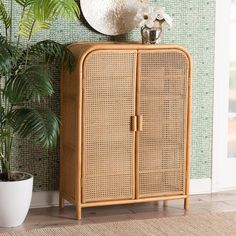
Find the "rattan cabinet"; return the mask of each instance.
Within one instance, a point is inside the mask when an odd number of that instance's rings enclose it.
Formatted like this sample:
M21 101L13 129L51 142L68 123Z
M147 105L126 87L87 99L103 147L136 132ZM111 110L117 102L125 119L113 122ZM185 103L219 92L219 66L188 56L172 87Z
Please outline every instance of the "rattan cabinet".
M64 206L64 199L76 205L77 218L81 219L81 209L86 207L134 203L152 201L178 199L184 199L186 209L189 204L189 174L191 102L191 57L185 49L176 45L144 45L136 43L76 43L69 47L77 59L76 69L72 74L64 70L62 74L61 91L61 145L60 192L60 207Z

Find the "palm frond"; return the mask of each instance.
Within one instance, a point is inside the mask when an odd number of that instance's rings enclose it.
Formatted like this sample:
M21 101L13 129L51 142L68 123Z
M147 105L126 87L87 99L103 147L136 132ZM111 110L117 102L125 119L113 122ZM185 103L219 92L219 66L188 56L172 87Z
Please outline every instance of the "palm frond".
M54 92L52 84L51 79L48 72L43 67L37 66L31 66L19 72L18 73L17 75L13 76L7 80L5 87L4 94L12 104L20 104L24 102L29 100L33 101L40 102L41 99L46 96L51 96Z
M0 107L0 124L3 126L5 122L5 112L4 114L5 109L1 106ZM1 135L1 134L0 133L0 135Z
M21 36L29 38L32 33L35 33L41 30L42 29L49 29L50 25L50 23L45 21L43 22L40 21L40 22L35 19L33 12L29 10L25 10L23 17L19 20L19 33Z
M0 146L3 145L4 141L9 137L9 131L6 129L1 129L0 134Z
M6 39L0 32L0 42L1 44L6 43Z
M10 28L11 24L11 19L7 12L2 0L0 0L0 21L1 21L3 22L6 29Z
M15 0L16 2L25 8L32 4L34 1L35 0Z
M43 22L52 20L59 16L67 18L76 20L79 17L80 13L78 5L75 0L34 0L34 1L31 5L31 7L37 20Z
M31 58L29 61L34 61L34 59L43 63L51 64L52 63L63 65L70 71L74 70L75 63L75 59L73 55L69 49L66 46L51 40L44 40L46 41L41 41L33 45L28 49L28 54L27 51L24 51L19 59L19 63L23 63L21 62L25 60L26 55Z
M35 143L40 144L47 149L55 147L57 142L57 138L59 133L59 121L56 115L52 112L43 110L39 110L27 108L20 108L14 110L10 117L11 123L10 123L14 131L23 138L29 139Z
M6 42L5 38L0 34L0 75L5 75L10 73L12 68L16 65L17 61L17 58L18 52L17 48L13 46Z

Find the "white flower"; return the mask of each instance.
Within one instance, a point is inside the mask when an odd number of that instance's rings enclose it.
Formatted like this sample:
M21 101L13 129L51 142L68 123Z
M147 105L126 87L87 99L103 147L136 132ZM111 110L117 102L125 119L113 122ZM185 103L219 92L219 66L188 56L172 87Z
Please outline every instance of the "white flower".
M169 27L172 27L173 19L166 13L165 12L165 8L163 7L158 7L155 9L156 13L156 19L159 21L163 20L167 23Z
M157 7L155 8L151 6L145 5L139 9L134 19L138 26L138 23L140 27L146 26L150 28L154 26L156 21L166 22L169 27L172 27L172 23L173 21L171 17L166 13L165 12L165 8L163 7Z
M165 9L164 7L156 7L155 9L156 15L156 19L159 20L163 20L164 19Z
M154 23L156 19L156 12L154 8L150 6L145 6L141 8L140 8L137 13L135 17L135 20L140 27L145 26L149 27L149 28L153 27Z
M171 28L173 24L173 20L169 15L165 13L164 16L165 21L170 28Z

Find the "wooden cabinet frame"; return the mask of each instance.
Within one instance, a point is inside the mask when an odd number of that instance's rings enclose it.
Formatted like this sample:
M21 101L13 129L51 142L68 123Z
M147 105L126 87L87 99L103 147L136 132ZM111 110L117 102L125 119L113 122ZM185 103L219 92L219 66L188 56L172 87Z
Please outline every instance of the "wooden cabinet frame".
M191 56L183 47L175 45L145 45L137 43L76 43L69 46L69 48L73 53L77 59L76 69L71 74L63 69L61 83L61 121L62 119L60 142L60 207L64 207L64 198L76 206L76 218L81 220L81 212L82 208L97 206L101 206L123 204L164 200L180 199L184 199L184 206L186 210L189 206L190 155L191 135L191 81L192 67ZM98 52L100 50L115 52L121 51L130 52L137 52L135 67L136 75L136 98L135 105L136 113L131 123L131 128L134 132L135 138L134 148L135 152L134 165L134 180L133 191L134 195L132 199L114 200L110 201L108 200L92 202L82 202L82 193L83 149L83 137L82 139L83 132L82 119L84 96L85 91L83 87L84 70L84 63L92 53ZM139 198L139 189L138 164L140 131L142 130L142 114L140 114L140 57L139 53L143 51L147 52L160 51L174 51L179 53L185 57L187 62L188 79L187 84L185 118L185 140L185 156L184 179L184 192L165 195L147 197L143 198Z

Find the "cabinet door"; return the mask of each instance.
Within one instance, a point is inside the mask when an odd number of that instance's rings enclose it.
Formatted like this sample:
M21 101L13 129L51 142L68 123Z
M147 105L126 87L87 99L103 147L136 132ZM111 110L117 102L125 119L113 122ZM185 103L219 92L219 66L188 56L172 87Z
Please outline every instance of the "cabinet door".
M86 59L84 65L83 90L83 100L82 143L83 147L82 160L83 167L82 174L82 203L110 200L134 199L135 186L134 179L135 179L134 152L135 133L131 131L131 117L135 115L136 70L137 54L136 50L113 50L99 50L90 54Z
M138 107L137 114L143 116L143 130L138 132L137 139L138 152L137 171L137 194L138 198L142 198L163 195L184 194L185 187L186 155L187 103L189 64L188 58L179 50L154 50L152 51L139 51L139 64L138 97Z

